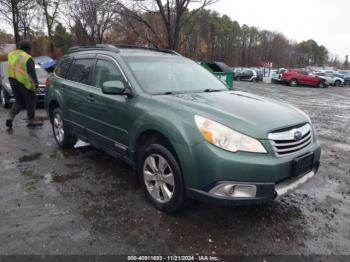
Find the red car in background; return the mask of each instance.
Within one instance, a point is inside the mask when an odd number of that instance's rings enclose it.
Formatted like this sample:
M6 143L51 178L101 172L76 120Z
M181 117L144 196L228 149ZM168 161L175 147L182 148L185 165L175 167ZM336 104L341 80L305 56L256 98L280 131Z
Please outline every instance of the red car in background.
M325 88L328 86L327 85L324 79L318 77L313 75L310 75L308 71L306 70L287 70L286 72L282 74L282 78L281 79L284 83L288 83L291 86L295 87L299 85L309 86L321 88Z

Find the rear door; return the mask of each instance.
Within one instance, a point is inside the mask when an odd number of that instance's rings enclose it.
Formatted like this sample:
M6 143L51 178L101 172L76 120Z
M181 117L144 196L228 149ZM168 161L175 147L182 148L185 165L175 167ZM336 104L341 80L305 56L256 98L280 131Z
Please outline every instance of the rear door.
M84 56L77 56L72 63L66 76L67 80L62 87L64 93L66 104L69 124L73 127L71 128L76 131L80 136L86 137L85 128L89 125L90 121L90 110L91 112L90 104L91 98L90 94L90 90L95 88L91 86L91 75L93 67L94 61L94 55L86 55Z
M244 70L242 73L242 79L245 80L249 80L250 79L252 74L250 70Z

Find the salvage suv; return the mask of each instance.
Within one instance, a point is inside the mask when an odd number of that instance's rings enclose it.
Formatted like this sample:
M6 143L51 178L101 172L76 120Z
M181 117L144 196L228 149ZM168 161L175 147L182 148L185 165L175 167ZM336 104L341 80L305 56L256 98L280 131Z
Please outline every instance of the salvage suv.
M240 91L231 91L219 80L203 67L171 50L103 45L92 47L73 47L62 59L50 79L45 100L45 105L52 124L54 137L60 147L73 147L78 138L95 147L124 160L136 170L148 198L155 207L165 212L173 212L179 210L187 197L216 204L234 205L262 203L272 201L293 190L314 176L319 166L320 147L309 117L300 110L289 105Z

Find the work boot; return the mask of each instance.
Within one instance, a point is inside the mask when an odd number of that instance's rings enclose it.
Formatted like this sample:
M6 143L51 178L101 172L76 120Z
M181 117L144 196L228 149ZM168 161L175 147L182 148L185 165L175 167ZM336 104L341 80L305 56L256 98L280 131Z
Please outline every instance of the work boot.
M41 126L43 125L42 121L37 121L39 120L30 119L32 120L28 120L27 127L36 127Z
M6 120L6 126L10 129L12 129L13 124L13 120L10 118Z

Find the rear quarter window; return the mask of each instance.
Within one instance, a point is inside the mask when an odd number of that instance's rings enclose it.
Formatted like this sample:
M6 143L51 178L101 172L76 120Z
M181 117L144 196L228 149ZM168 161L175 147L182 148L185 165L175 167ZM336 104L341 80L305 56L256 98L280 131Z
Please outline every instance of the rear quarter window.
M72 61L72 59L70 58L63 58L60 62L56 68L55 73L56 75L60 77L65 78Z

